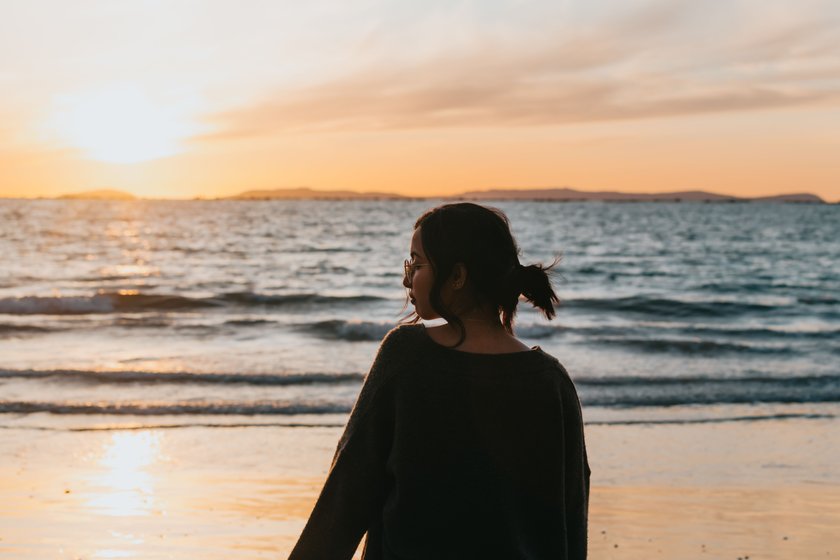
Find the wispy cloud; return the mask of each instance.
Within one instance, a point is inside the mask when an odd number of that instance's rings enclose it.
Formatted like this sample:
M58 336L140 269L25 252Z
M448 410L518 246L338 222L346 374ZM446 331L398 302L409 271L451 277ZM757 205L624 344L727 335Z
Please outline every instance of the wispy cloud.
M487 39L455 52L440 53L417 62L376 65L302 88L279 90L253 104L212 116L219 131L210 138L234 138L292 131L399 129L441 127L534 126L581 122L663 117L729 111L743 111L840 102L840 30L837 17L821 18L818 10L794 21L734 28L731 21L718 37L714 29L728 15L719 11L710 17L701 12L711 4L691 2L669 2L655 4L599 25L575 29L560 24L525 40L519 35L516 41ZM761 16L761 12L741 12L740 21Z

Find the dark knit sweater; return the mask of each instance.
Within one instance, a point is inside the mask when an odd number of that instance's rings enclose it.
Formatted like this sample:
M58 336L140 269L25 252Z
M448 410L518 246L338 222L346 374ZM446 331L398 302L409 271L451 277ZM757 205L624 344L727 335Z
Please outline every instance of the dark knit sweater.
M420 324L396 327L384 339L339 442L327 480L290 560L350 559L366 531L364 559L584 559L587 552L587 518L590 470L587 461L580 404L574 385L560 362L539 349L506 354L475 354L446 348L433 341Z

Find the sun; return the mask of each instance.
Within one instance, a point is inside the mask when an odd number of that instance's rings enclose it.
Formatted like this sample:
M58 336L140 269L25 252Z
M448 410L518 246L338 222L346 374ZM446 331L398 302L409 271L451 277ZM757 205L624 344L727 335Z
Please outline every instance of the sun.
M112 163L136 163L176 155L184 150L182 141L198 132L198 127L186 118L184 105L163 104L152 99L140 87L129 84L119 84L96 90L60 96L55 103L55 110L49 127L64 142L84 151L91 159Z

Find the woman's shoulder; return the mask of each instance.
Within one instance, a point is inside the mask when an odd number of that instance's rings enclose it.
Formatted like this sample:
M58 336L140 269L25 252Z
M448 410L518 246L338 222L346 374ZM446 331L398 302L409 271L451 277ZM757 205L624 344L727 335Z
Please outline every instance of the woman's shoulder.
M415 324L400 324L389 331L382 340L380 344L376 360L388 364L403 363L419 350L423 342L423 326Z
M545 369L559 377L571 383L573 382L570 375L565 367L559 359L553 355L546 352L541 348L537 347L542 359Z
M542 349L542 348L538 346L534 348L540 355L543 362L547 368L563 375L568 376L568 372L558 358Z
M561 362L554 356L545 352L541 348L539 351L543 360L544 367L543 371L547 373L553 381L560 393L571 399L579 405L579 399L576 384L567 370Z
M388 348L401 347L407 345L415 344L423 340L425 327L421 324L399 324L388 332L383 339L381 343L381 348Z

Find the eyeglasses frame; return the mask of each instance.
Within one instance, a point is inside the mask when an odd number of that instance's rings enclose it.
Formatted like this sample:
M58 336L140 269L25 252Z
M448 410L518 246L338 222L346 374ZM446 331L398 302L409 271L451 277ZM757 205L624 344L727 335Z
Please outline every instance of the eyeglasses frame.
M404 262L404 273L406 278L411 279L413 275L417 268L420 268L426 266L430 266L432 263L412 263L408 258Z

